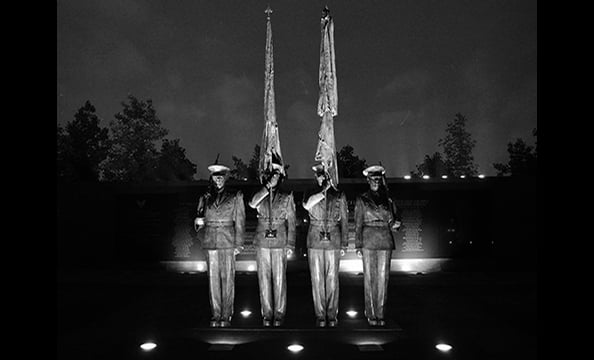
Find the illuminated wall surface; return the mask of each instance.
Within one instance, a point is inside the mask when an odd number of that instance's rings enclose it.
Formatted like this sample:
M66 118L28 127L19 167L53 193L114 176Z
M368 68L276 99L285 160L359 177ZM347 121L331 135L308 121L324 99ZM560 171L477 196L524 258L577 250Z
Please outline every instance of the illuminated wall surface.
M204 261L204 254L200 246L202 233L194 232L193 223L198 197L206 190L207 181L175 184L118 185L114 184L58 185L58 235L60 262L76 262L86 256L88 261L108 261L128 263ZM515 180L507 178L488 178L482 179L440 180L419 180L389 179L390 194L401 211L403 227L394 234L396 246L392 259L423 259L481 255L486 253L525 254L536 242L536 221L537 205L535 179ZM305 260L308 217L301 205L303 193L312 187L313 182L310 178L285 181L284 188L293 191L297 210L297 239L295 260ZM349 251L344 260L356 259L354 252L354 203L356 194L367 190L365 179L341 179L340 188L346 193L349 206ZM236 259L249 262L255 258L255 250L252 242L257 222L255 211L246 205L246 226L245 251ZM229 182L228 187L242 190L246 203L260 185L256 183Z

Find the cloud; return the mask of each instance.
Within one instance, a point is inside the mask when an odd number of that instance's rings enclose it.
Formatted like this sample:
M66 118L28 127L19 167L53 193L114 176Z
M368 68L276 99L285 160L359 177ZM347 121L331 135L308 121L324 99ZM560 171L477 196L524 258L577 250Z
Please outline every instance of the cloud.
M83 19L95 19L91 21L93 25L104 24L108 24L112 25L125 23L128 26L141 24L150 20L151 12L146 2L131 0L87 0L85 1L59 2L58 11L62 10L69 11L74 10L79 16L76 18ZM65 10L64 6L68 7Z
M175 124L181 122L197 125L201 125L207 114L205 111L193 104L189 104L172 101L164 101L154 105L159 117L163 122L164 124L169 123Z
M377 92L377 97L388 97L398 99L398 98L409 99L418 99L423 97L426 93L428 88L431 83L431 77L428 71L415 69L396 75L392 80L380 88Z
M215 88L214 93L216 99L222 106L225 111L227 110L234 111L246 105L252 105L255 100L262 98L257 96L256 95L256 85L246 76L242 76L236 77L225 73L220 80L220 85Z
M473 152L475 161L479 166L479 171L489 174L495 174L492 164L496 162L507 162L508 158L507 149L507 143L520 137L526 140L531 140L531 131L536 125L536 79L531 76L525 76L511 80L505 79L506 69L502 64L494 63L492 53L483 49L478 49L469 59L464 68L462 80L465 91L465 100L461 111L468 119L467 128L477 142Z

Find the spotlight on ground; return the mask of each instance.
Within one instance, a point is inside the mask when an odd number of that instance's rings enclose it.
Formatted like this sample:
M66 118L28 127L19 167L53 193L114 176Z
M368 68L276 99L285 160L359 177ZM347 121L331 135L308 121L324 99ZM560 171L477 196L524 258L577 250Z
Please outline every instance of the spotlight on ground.
M157 347L157 345L155 343L151 342L147 342L140 345L140 348L145 351L150 351Z
M435 346L439 351L446 352L450 351L452 348L453 347L447 344L441 343Z
M449 177L446 175L442 175L441 177L442 179L446 179Z
M243 317L247 317L251 315L251 311L247 310L243 310L242 312L241 310L241 314Z
M483 178L485 178L485 175L484 174L481 174L477 176L482 179Z
M346 313L349 317L354 318L358 313L359 312L352 310L347 311Z
M406 175L405 174L404 179L409 180L411 179L411 176L410 175Z
M287 348L290 352L297 353L303 350L305 348L301 345L297 344L293 344L289 346Z
M464 179L466 176L465 175L461 175L460 178Z
M423 175L422 179L423 178L424 179L428 179L431 178L427 175Z

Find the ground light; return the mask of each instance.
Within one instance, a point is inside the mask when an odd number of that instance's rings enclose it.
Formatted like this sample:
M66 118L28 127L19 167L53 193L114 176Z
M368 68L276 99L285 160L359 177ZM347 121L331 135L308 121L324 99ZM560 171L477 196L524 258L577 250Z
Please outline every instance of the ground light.
M287 348L290 352L297 353L303 350L304 347L302 345L298 344L293 344L289 346Z
M406 175L405 174L404 179L409 180L411 179L411 176L410 175Z
M423 175L423 179L429 179L429 176L427 175Z
M461 175L460 178L464 179L466 176L465 175Z
M481 174L477 176L482 179L483 178L485 178L485 175L484 174Z
M357 311L351 310L350 310L346 312L347 315L352 318L356 316L358 314Z
M441 177L442 179L446 179L449 177L446 175L442 175Z
M453 347L449 345L444 343L440 343L435 346L439 351L443 352L447 352L451 350L452 348Z
M147 342L142 344L139 347L145 351L150 351L157 347L157 345L155 343L151 342Z
M243 317L247 317L251 315L251 311L247 310L243 310L242 312L241 310L241 314Z

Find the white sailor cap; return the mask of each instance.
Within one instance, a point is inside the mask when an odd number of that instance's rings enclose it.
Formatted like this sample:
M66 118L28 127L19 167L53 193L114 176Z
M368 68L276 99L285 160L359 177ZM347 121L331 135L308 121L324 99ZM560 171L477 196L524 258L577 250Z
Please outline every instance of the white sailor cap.
M213 175L221 175L225 174L230 171L230 170L231 169L226 166L218 164L215 164L208 166L208 169L212 176Z
M383 166L379 165L372 165L363 170L363 175L367 177L368 176L374 176L383 175L385 174L385 170Z

